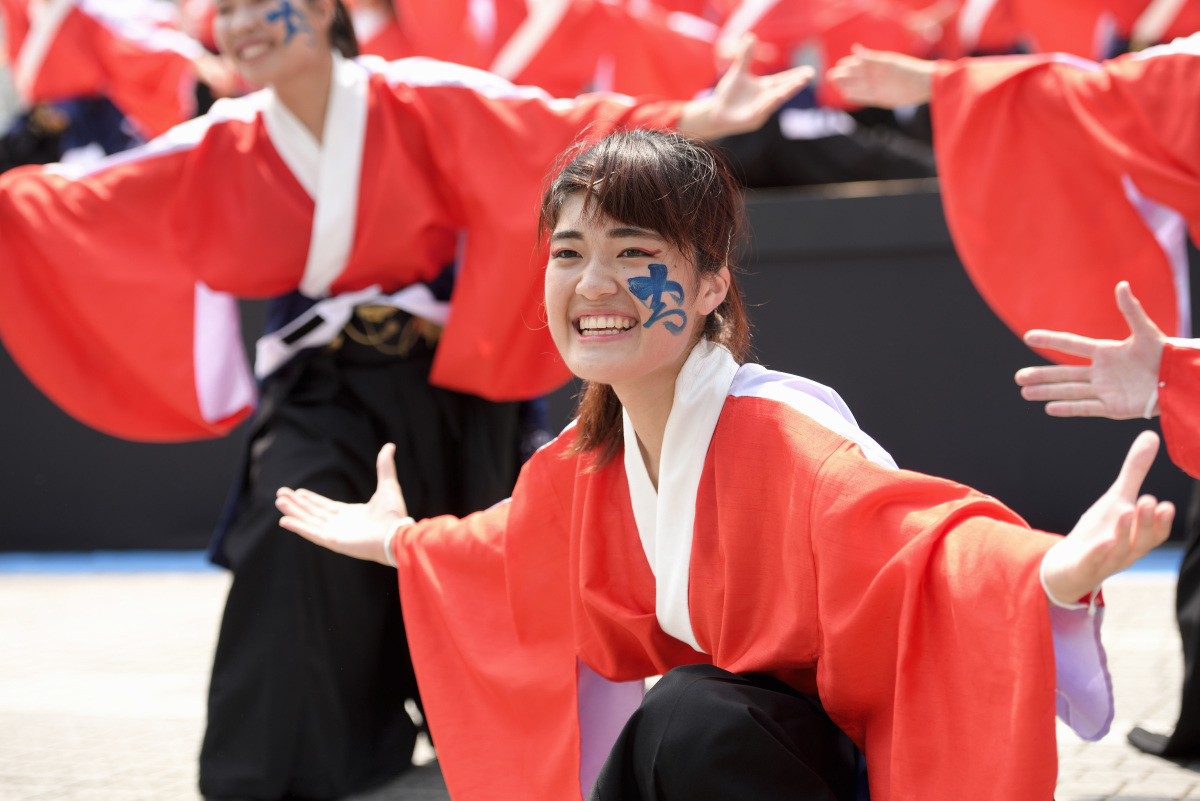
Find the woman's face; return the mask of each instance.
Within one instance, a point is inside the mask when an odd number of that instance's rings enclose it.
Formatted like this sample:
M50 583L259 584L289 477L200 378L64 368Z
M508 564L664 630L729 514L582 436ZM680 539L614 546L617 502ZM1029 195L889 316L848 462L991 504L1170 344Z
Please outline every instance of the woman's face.
M620 393L621 387L660 380L673 383L705 317L719 305L728 289L728 272L697 277L690 260L655 232L628 226L603 215L583 215L583 193L575 193L564 205L550 240L550 256L545 279L545 293L550 332L569 370L583 379L612 385Z
M216 0L213 32L219 49L230 58L240 75L250 84L260 87L286 80L327 59L329 50L329 29L332 21L334 5L332 0Z

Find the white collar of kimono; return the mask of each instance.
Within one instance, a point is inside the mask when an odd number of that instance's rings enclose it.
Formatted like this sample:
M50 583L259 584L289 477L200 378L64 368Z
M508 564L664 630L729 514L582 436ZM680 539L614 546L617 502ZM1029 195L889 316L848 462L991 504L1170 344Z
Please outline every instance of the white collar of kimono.
M315 202L309 249L304 274L299 286L301 293L312 298L325 298L331 285L346 267L354 241L367 116L369 74L363 67L334 53L332 84L320 143L270 89L263 113L263 121L272 143L288 167Z
M624 431L624 459L633 511L643 549L656 580L656 616L663 631L701 651L691 625L688 598L688 585L698 489L708 449L722 409L739 366L728 350L703 338L693 349L676 379L674 399L664 434L657 493L649 478L629 415L623 411Z
M19 52L14 55L12 74L13 82L23 103L27 106L32 105L32 93L46 55L54 41L63 21L74 6L74 0L48 0L47 2L29 4L30 25Z

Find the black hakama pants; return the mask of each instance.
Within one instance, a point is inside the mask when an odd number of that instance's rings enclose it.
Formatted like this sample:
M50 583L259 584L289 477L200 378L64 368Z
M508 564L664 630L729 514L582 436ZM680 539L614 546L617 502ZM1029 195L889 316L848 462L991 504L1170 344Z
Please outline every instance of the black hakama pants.
M858 751L848 737L830 720L819 703L775 678L759 674L738 675L709 665L693 665L670 670L648 693L619 736L589 796L589 801L852 801L865 798L865 775L858 770Z
M430 386L428 378L434 350L420 338L405 357L343 337L338 345L294 359L267 382L250 435L248 459L222 550L234 573L219 636L208 701L208 724L200 758L200 788L207 798L334 799L384 783L408 767L418 729L405 709L405 699L419 700L400 611L396 570L332 553L280 528L274 502L278 486L305 487L339 501L367 501L376 484L375 457L384 442L396 443L396 469L411 514L418 519L441 514L466 515L508 497L520 466L519 404L492 402Z
M1173 733L1169 735L1153 733L1140 728L1133 729L1128 736L1130 743L1144 752L1177 760L1192 760L1200 758L1200 481L1193 485L1193 491L1186 518L1187 538L1177 586L1176 610L1184 657L1184 671L1179 718Z

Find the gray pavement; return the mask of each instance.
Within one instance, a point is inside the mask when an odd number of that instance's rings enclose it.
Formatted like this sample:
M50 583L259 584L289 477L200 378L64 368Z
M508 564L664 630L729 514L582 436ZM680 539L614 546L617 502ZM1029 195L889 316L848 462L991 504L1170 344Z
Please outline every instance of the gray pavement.
M71 801L196 801L196 757L202 732L207 675L228 580L220 571L182 573L0 574L0 801L66 800ZM1125 743L1124 734L1134 724L1167 732L1175 720L1181 659L1173 618L1174 586L1168 574L1143 573L1117 577L1106 586L1109 608L1104 633L1117 694L1117 719L1111 734L1099 743L1084 743L1059 724L1060 778L1057 801L1159 801L1200 798L1200 763L1190 768L1140 754ZM438 801L446 798L434 763L390 786L354 797L353 801Z

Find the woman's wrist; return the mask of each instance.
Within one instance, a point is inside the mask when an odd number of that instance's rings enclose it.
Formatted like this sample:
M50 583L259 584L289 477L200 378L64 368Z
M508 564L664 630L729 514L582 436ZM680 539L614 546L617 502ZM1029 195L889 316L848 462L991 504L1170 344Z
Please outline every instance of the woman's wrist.
M397 533L403 528L413 525L416 521L411 517L406 517L399 520L384 538L383 544L385 563L394 568L398 566L395 555L394 542Z

